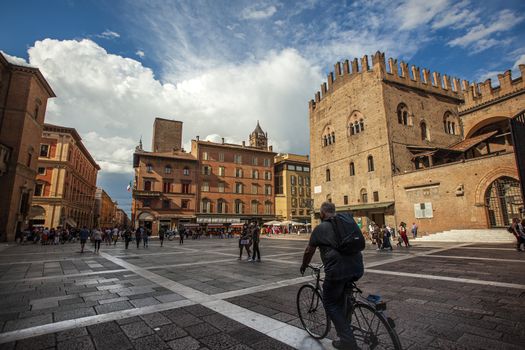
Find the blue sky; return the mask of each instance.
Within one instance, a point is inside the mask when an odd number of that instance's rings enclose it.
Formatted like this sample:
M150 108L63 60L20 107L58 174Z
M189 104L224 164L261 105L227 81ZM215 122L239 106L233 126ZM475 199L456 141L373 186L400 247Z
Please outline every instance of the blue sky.
M197 135L214 141L224 137L233 142L245 140L258 119L278 151L308 153L307 103L337 61L382 51L389 57L394 57L431 70L473 81L481 81L491 76L497 85L496 75L508 69L517 72L517 65L525 62L525 1L382 0L362 1L145 1L102 1L27 1L20 0L4 3L0 15L0 49L14 60L22 59L40 68L58 96L48 106L46 121L77 128L88 148L102 167L98 183L129 212L130 196L124 189L132 177L131 154L141 136L147 149L151 141L151 126L155 116L184 121L184 145Z

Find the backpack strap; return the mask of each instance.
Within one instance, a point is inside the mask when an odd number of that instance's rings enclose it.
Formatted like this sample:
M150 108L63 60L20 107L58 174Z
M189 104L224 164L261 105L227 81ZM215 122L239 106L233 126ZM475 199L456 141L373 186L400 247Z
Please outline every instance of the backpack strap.
M340 244L342 243L342 238L340 232L338 228L337 220L336 216L332 216L334 217L331 217L329 221L330 221L339 245ZM333 247L336 248L338 247Z

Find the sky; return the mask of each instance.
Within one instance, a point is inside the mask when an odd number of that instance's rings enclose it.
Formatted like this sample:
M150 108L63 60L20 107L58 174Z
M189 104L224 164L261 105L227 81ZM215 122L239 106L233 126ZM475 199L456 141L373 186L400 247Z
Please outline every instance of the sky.
M76 128L88 149L101 167L97 181L128 214L131 208L131 195L125 188L133 177L132 153L141 138L146 150L150 149L153 123L155 116L183 121L183 144L189 150L190 140L198 135L203 139L219 141L224 136L229 143L245 141L259 120L276 151L307 154L309 150L308 104L336 62L382 51L385 55L451 76L479 82L491 77L493 85L497 85L497 74L509 69L518 77L518 64L525 64L525 2L508 0L490 1L414 0L328 1L314 0L292 1L191 0L186 1L136 0L51 0L47 1L7 0L0 11L0 49L11 61L38 67L58 96L48 102L45 122Z

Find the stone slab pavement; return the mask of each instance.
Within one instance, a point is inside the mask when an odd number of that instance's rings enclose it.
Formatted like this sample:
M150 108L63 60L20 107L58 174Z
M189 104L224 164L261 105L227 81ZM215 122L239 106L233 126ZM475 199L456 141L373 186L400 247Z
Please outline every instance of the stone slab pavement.
M238 260L238 241L233 239L186 240L184 246L175 241L166 241L163 248L154 240L148 248L132 246L126 251L121 242L114 246L102 246L100 255L89 252L80 255L78 243L55 246L23 245L3 245L0 250L0 349L315 349L332 349L330 340L335 337L333 330L323 342L313 341L301 328L294 303L298 288L312 279L308 276L301 276L298 271L306 241L265 238L261 243L262 263ZM363 253L368 271L358 284L366 294L380 294L387 303L389 316L395 319L402 344L407 349L522 349L525 345L525 278L523 272L525 253L516 252L510 244L489 244L420 243L410 248L400 248L393 251L376 251L372 245ZM315 263L320 261L317 253Z

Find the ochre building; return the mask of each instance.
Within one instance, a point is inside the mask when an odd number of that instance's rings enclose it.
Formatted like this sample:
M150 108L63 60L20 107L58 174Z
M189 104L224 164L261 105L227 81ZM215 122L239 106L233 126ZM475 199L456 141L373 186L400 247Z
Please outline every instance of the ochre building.
M38 162L36 182L31 210L36 216L32 217L30 221L31 226L41 226L50 228L65 227L92 227L97 175L100 168L83 144L80 136L74 128L48 124L44 124L44 128L38 151Z
M99 228L111 228L115 227L119 225L117 217L117 202L113 200L105 190L100 187L96 188L95 196L94 225Z
M525 65L520 65L521 76L512 80L510 70L498 76L499 87L492 87L490 80L480 84L473 84L413 66L391 59L385 62L384 54L377 52L370 62L368 56L336 64L335 68L309 105L313 206L318 209L321 203L327 200L335 203L338 211L352 211L362 225L371 220L379 224L385 223L396 226L403 221L409 224L416 221L422 233L456 229L503 227L508 225L511 218L519 215L523 205L509 121L525 110Z
M32 198L35 190L35 180L37 173L37 164L48 98L56 97L53 91L41 73L37 68L19 65L9 62L0 52L0 241L14 241L16 231L28 228L30 218L39 214L30 212Z
M305 223L309 223L311 215L311 198L310 165L309 156L290 154L278 154L274 159L275 164L274 168L275 176L275 192L276 214L277 219Z

